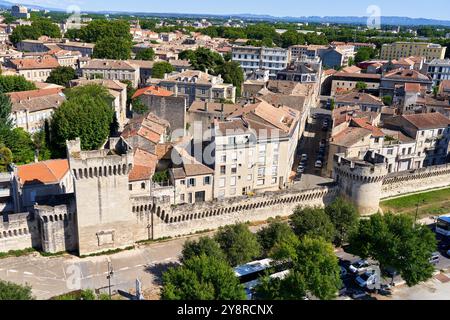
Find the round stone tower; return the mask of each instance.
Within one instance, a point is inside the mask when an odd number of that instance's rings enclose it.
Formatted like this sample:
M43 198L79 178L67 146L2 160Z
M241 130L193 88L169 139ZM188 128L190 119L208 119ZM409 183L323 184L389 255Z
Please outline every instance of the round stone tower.
M383 181L388 172L385 157L373 152L368 152L365 156L360 159L356 158L346 158L341 154L334 155L334 177L338 185L340 195L352 202L357 208L361 215L369 215L379 212L379 206Z

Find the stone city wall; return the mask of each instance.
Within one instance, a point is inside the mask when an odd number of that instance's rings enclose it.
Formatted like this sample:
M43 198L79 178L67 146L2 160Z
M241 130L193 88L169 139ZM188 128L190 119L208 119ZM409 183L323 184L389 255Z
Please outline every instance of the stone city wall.
M430 167L387 175L383 182L381 193L381 198L384 199L411 193L450 186L450 164Z
M150 238L156 239L186 235L200 231L216 229L222 226L233 224L239 222L249 222L262 221L279 216L284 217L291 215L296 207L312 207L317 206L322 207L332 202L337 197L337 189L333 185L328 187L322 187L310 190L296 191L291 190L275 192L269 192L251 197L244 197L174 207L164 205L152 204L151 199L134 199L132 210L137 222L141 227L139 231L135 233L136 241L145 240Z
M21 250L39 246L39 234L35 220L30 219L30 213L10 214L5 220L0 221L0 252L7 252L11 250Z

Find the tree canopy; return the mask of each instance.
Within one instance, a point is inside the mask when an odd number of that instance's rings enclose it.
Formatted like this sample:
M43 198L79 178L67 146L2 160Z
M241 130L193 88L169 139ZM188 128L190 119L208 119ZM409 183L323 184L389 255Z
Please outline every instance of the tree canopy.
M298 242L284 242L277 246L271 257L279 261L291 261L293 266L290 270L289 274L283 279L271 279L267 278L263 279L262 284L256 288L256 292L260 299L272 298L279 299L302 300L309 293L320 299L325 300L334 299L342 284L340 277L340 268L338 263L338 259L334 253L332 245L321 238L316 238L304 237Z
M224 63L224 60L220 54L204 47L200 47L194 51L190 50L183 51L179 55L179 59L185 60L189 60L194 70L199 70L204 72L207 70L212 74L217 74L218 67Z
M237 224L235 225L227 226L220 228L215 238L218 243L225 254L230 265L235 266L250 262L261 255L261 247L256 236L249 229L247 225L243 224Z
M57 149L64 149L67 140L72 140L79 137L81 141L82 150L92 150L97 149L102 146L109 136L114 117L114 112L112 106L112 98L109 94L106 88L96 85L83 86L75 87L66 91L67 100L55 112L51 122L52 138L52 142Z
M406 282L408 286L413 286L432 277L434 268L429 261L433 252L437 251L437 245L434 233L427 226L421 225L415 225L413 218L407 215L402 214L398 215L388 213L384 215L378 214L372 216L366 220L360 220L358 228L350 235L350 245L353 252L363 258L372 258L380 263L381 267L392 267L399 271L402 277Z
M316 237L321 237L328 241L332 241L335 236L335 229L329 217L325 212L324 209L318 208L304 208L306 209L297 208L291 218L291 223L294 230L297 236L301 238L305 236Z
M223 78L225 83L233 84L236 88L236 95L239 96L241 95L241 88L244 81L244 74L242 69L239 63L238 62L228 61L230 62L225 62L218 66L217 69L217 73L222 75Z
M244 289L235 275L233 269L223 260L201 254L185 261L183 265L175 268L171 268L163 274L163 286L161 296L163 300L244 300L246 296Z
M34 300L34 298L31 291L31 287L18 285L11 282L7 282L0 280L0 300Z
M354 60L357 64L362 62L365 61L375 58L376 54L376 52L373 48L369 47L361 47L357 52L355 56L355 60Z
M334 226L335 233L333 242L338 246L340 246L345 243L348 239L349 234L357 227L359 215L354 205L340 197L339 197L329 205L325 207L325 212L329 217L331 222Z
M265 255L269 255L274 248L274 247L283 242L291 242L296 241L296 236L289 224L279 219L273 219L269 224L269 225L257 232L258 240L265 254Z
M153 65L152 74L152 78L163 79L165 74L168 73L175 71L175 69L170 63L163 61L161 62L157 62Z
M125 38L107 37L99 39L96 43L93 54L93 58L103 59L107 59L124 60L130 59L131 55L131 45L132 45L131 41Z
M10 37L11 42L16 45L18 43L24 40L36 40L40 37L45 35L52 38L60 38L61 36L60 30L58 26L47 19L40 19L33 21L29 27L28 25L18 26L14 29Z
M15 75L12 76L0 75L0 93L6 93L24 91L35 90L36 86L31 82L26 80L23 76Z
M136 55L135 59L138 60L153 61L155 57L155 53L153 49L154 48L147 48L143 50L140 50Z
M51 83L56 84L63 86L68 86L69 82L77 78L76 72L73 68L69 67L60 66L52 70L49 76L46 81L47 83Z
M197 241L186 241L183 247L182 256L182 261L186 261L196 256L200 256L203 254L209 257L213 257L217 259L226 261L226 258L218 243L213 239L209 237L202 237Z

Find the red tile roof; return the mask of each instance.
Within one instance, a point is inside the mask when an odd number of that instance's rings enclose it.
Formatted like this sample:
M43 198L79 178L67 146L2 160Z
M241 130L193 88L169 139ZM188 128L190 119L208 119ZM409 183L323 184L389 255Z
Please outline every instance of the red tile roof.
M61 160L51 160L42 162L34 163L26 165L18 166L18 174L19 180L22 185L29 184L54 184L58 183L62 180L69 170L69 164L68 160L65 159Z
M167 97L168 96L172 96L173 94L174 93L170 91L160 87L154 86L150 86L148 87L142 88L137 90L133 96L132 99L138 98L139 97L143 95L150 95Z

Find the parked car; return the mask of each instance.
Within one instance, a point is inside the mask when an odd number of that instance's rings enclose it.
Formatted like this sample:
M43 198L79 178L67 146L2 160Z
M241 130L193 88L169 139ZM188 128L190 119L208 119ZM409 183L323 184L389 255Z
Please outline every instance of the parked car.
M379 280L377 274L376 274L372 271L367 271L363 274L362 274L356 278L356 281L360 287L365 288L366 288L370 285L375 285Z
M349 266L349 269L353 274L365 272L369 266L369 265L368 261L364 260L360 260L354 263Z
M348 274L348 272L346 268L342 266L340 268L340 276L341 278L345 278Z
M317 168L321 169L323 166L323 162L321 160L317 160L315 163L315 168Z
M306 154L302 154L301 157L301 162L306 162L308 159L308 155Z
M297 169L297 173L304 173L305 169L305 167L301 166L300 165Z
M429 261L431 264L436 265L440 262L440 253L438 252L434 252L436 253L433 253Z
M369 295L366 292L360 289L353 289L351 292L351 297L356 300L357 299L361 299L366 297Z
M324 147L325 149L327 141L324 139L323 138L320 142L320 148Z

